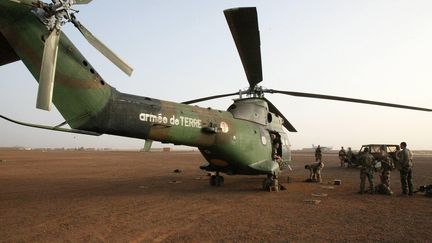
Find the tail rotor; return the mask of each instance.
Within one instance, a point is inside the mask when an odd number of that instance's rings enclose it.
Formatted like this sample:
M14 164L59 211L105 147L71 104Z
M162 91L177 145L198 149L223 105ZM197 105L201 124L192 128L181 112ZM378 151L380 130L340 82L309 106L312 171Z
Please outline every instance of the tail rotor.
M72 22L88 42L119 68L129 76L133 73L133 68L131 67L99 40L86 28L77 20L75 15L78 11L71 8L75 4L79 5L91 3L91 0L53 0L50 4L37 0L8 0L10 1L26 5L38 10L34 11L46 26L50 32L49 36L45 41L39 81L38 93L36 106L37 108L49 111L51 106L56 70L58 48L61 32L61 27L68 22Z

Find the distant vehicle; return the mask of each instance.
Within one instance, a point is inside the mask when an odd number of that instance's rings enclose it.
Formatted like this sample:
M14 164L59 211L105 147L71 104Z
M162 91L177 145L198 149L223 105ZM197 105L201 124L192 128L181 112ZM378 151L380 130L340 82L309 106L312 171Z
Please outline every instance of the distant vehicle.
M362 145L358 153L353 153L353 155L351 161L347 161L349 167L355 167L360 165L360 157L364 152L365 148L368 148L370 152L376 160L379 160L380 154L380 148L384 146L385 150L392 160L395 161L396 159L396 153L399 149L400 151L400 146L395 144L369 144L367 145Z

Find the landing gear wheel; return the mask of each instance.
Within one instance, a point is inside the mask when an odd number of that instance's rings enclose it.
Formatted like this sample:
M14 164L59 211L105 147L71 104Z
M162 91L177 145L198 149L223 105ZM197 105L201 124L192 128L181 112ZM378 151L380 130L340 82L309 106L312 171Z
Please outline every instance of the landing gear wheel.
M210 178L209 182L211 186L215 186L216 184L215 180L216 176L214 175L213 174Z
M223 186L224 182L224 177L222 176L216 176L216 186Z
M224 177L222 176L216 175L212 175L210 178L210 184L211 186L215 186L220 187L218 186L223 186L224 182Z

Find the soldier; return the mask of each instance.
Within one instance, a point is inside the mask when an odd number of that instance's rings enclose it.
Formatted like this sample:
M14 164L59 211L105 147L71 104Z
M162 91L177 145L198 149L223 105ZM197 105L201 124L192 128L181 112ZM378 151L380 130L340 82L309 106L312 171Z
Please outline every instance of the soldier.
M315 161L317 162L322 160L322 153L320 145L319 144L315 151Z
M342 146L340 151L339 152L339 157L341 165L341 167L344 167L346 158L346 154L347 155L345 150L343 146Z
M374 158L369 152L369 148L365 148L363 153L360 158L361 167L360 174L360 178L361 180L360 185L360 189L359 193L362 194L365 192L365 182L367 176L369 182L370 188L370 193L374 195L374 183L373 179L374 167Z
M387 195L393 195L393 192L390 187L383 183L381 183L375 187L375 192L380 194Z
M396 152L395 150L394 163L395 169L396 167L399 171L400 169L400 165L399 161L400 161L401 152L400 147L397 147Z
M412 153L408 148L407 150L407 146L406 142L402 142L400 145L401 149L402 149L400 153L399 166L401 182L402 190L402 194L405 195L408 193L408 195L412 196L414 191L413 187L412 176L412 165L413 167L412 158Z
M273 152L272 156L273 160L279 163L282 161L281 154L279 154L280 147L280 143L276 142L275 144L274 142L273 148Z
M270 133L270 135L272 143L274 143L274 142L276 138L276 134L272 133Z
M317 182L321 183L322 182L321 173L322 168L323 170L324 164L322 161L318 161L317 163L313 163L308 165L305 165L305 169L307 169L311 172L310 173L309 179L305 180L308 181L313 182Z
M276 134L272 133L271 134L272 149L272 157L273 159L277 158L281 158L282 154L281 153L281 142L279 138L278 138Z
M271 133L272 147L272 157L273 161L277 162L279 165L280 168L282 164L282 155L281 144L280 140L275 133Z
M381 163L381 167L382 171L380 178L381 180L381 184L380 184L375 188L377 193L388 195L392 195L393 193L390 187L390 178L391 172L394 168L394 165L392 159L388 154L384 146L381 146L380 149L379 159Z
M352 153L351 147L348 147L348 149L346 157L348 162L348 166L350 166L352 163L353 151Z

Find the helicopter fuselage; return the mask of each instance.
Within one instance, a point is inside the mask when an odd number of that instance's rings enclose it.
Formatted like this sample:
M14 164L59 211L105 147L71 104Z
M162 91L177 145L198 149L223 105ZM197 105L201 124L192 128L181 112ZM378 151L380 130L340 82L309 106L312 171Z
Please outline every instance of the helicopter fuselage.
M121 93L109 85L96 71L66 36L62 32L60 38L53 96L53 102L71 128L100 133L152 140L168 143L197 147L209 163L210 169L231 174L267 174L279 171L279 166L272 158L272 143L269 132L275 132L280 136L282 147L282 158L284 162L291 161L290 145L280 118L267 110L265 101L259 98L237 99L228 111L223 111L127 94ZM5 63L14 61L19 57L37 81L39 76L44 47L44 41L49 34L48 29L29 8L10 1L1 1L0 6L0 29L5 49L10 54ZM258 111L253 107L259 107Z

